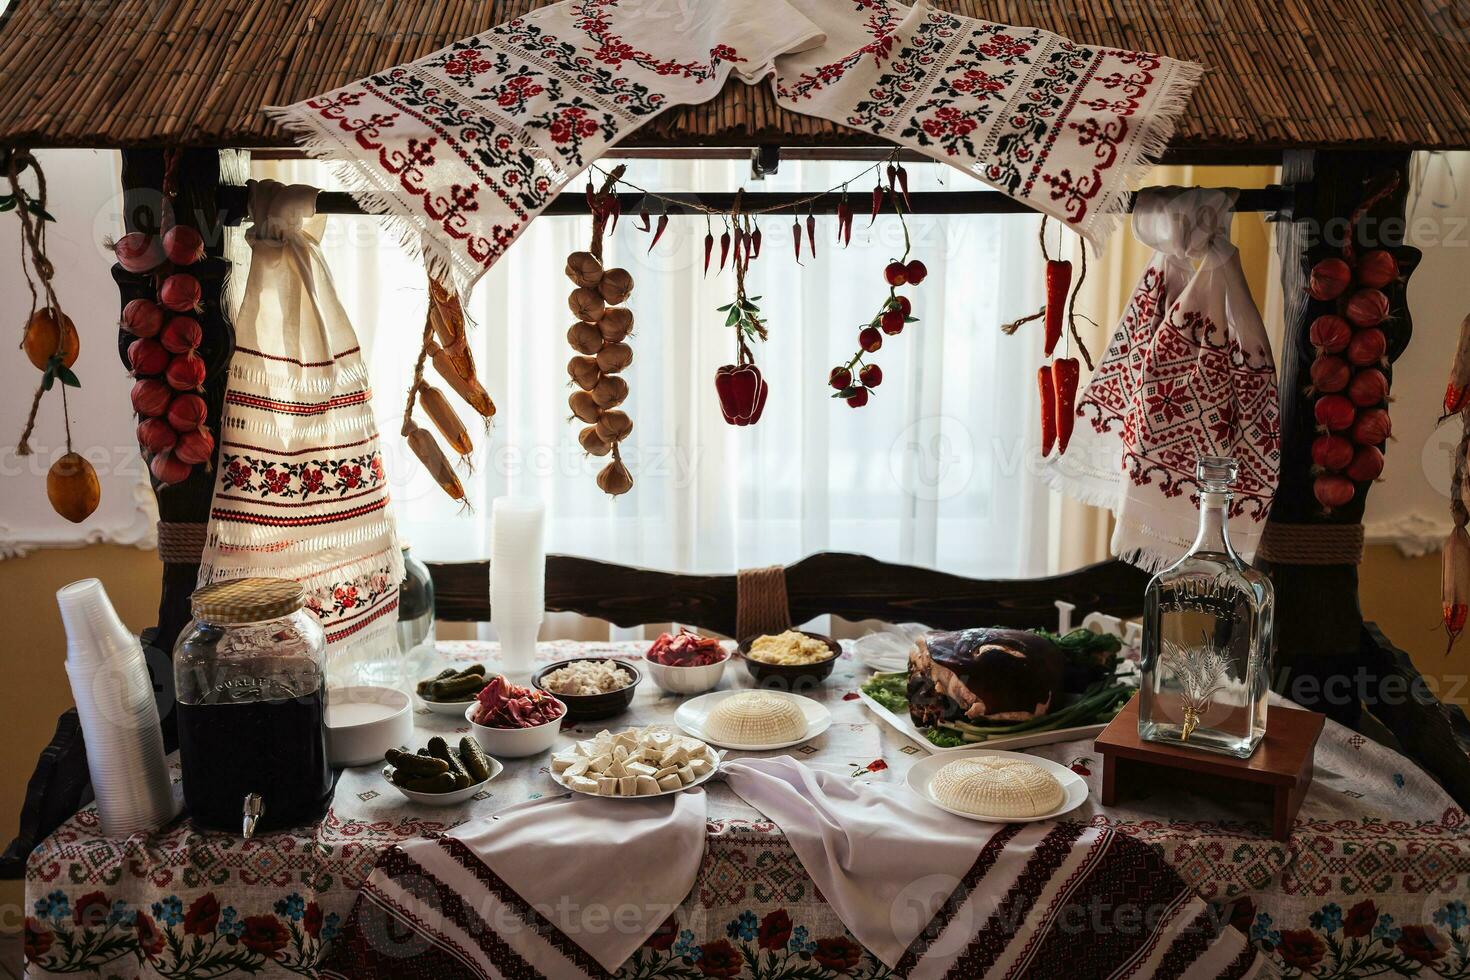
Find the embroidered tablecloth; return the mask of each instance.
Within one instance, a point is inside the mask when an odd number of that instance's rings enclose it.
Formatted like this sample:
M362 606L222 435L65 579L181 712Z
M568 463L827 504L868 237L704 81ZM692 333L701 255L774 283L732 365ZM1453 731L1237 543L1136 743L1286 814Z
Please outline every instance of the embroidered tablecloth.
M1289 842L1270 840L1264 813L1166 789L1105 811L1095 803L1102 773L1089 741L1064 743L1032 750L1069 765L1086 778L1093 793L1072 819L1116 830L1149 844L1224 917L1269 955L1268 968L1285 975L1405 975L1470 977L1470 820L1410 761L1328 721L1316 755L1316 777ZM392 844L449 827L553 790L543 757L509 763L482 795L460 807L428 810L406 803L371 766L344 771L329 815L320 825L245 841L225 835L195 833L184 819L155 834L120 840L102 838L95 808L84 809L37 848L27 866L26 950L32 977L86 972L109 978L312 974L345 920L380 852ZM718 783L711 783L708 844L696 886L674 917L623 967L622 977L882 977L888 972L855 942L822 899L779 830ZM877 721L855 697L866 670L848 653L818 695L834 713L831 730L790 753L812 765L870 780L899 781L924 751ZM607 726L668 722L680 700L644 682L628 715L567 730L568 741ZM542 661L588 654L638 658L644 644L541 644ZM460 642L439 645L444 664L495 660L495 644ZM425 712L415 716L422 738L468 728L461 720ZM746 682L743 669L732 664L722 686Z

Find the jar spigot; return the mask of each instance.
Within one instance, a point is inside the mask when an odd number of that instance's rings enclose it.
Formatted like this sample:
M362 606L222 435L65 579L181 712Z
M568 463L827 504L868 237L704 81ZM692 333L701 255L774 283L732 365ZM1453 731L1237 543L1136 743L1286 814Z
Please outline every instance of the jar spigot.
M256 824L263 811L263 805L261 797L255 793L249 793L244 797L243 808L242 837L247 840L252 838Z

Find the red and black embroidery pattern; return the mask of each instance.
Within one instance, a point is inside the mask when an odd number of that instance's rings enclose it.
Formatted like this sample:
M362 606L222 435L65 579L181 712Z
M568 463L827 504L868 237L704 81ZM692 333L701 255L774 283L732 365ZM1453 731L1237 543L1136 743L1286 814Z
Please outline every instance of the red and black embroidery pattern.
M342 498L378 488L385 481L382 457L377 451L344 458L314 458L298 462L289 462L221 451L219 463L222 473L221 485L224 492L233 496L252 495L262 499L303 500Z
M913 120L901 131L901 136L925 147L936 145L944 148L948 155L978 156L971 134L983 125L987 125L995 108L1003 103L1018 78L1017 66L1026 66L1025 57L1033 47L1032 41L1020 39L999 25L987 25L970 39L938 80L931 95L916 107Z
M1141 486L1156 483L1166 498L1187 494L1197 502L1196 463L1202 455L1230 455L1240 467L1229 508L1231 518L1244 516L1257 523L1264 520L1272 499L1280 461L1279 416L1274 367L1267 353L1243 349L1234 332L1205 314L1175 305L1167 314L1145 355L1144 374L1130 423L1138 426L1137 441L1128 445L1148 446L1147 454L1128 452L1124 462L1133 484ZM1249 421L1249 431L1242 431L1242 419Z
M828 85L836 82L861 61L870 58L879 65L889 56L893 45L892 34L900 19L898 9L880 0L854 0L857 12L866 14L864 25L872 40L840 59L800 74L794 82L787 84L778 79L778 96L787 99L808 99Z

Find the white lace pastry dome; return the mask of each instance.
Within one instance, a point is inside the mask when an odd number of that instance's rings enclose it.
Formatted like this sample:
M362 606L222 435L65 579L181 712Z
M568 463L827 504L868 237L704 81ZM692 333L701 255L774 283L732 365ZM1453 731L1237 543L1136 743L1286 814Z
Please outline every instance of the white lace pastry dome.
M938 770L930 782L930 792L936 800L953 809L982 816L1007 817L1032 817L1055 810L1064 800L1064 790L1054 776L1032 763L1006 758L976 757L953 761Z
M792 700L762 691L749 691L739 693L721 701L711 710L705 722L705 730L710 737L718 741L741 745L761 745L796 741L805 735L807 723L800 706Z

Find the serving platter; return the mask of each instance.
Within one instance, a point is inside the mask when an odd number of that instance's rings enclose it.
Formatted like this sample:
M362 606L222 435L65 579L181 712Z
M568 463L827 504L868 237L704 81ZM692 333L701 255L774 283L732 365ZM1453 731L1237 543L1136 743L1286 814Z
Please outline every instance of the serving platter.
M1081 805L1088 797L1088 786L1083 778L1065 766L1048 759L1023 753L969 747L957 754L953 753L925 758L911 767L906 778L908 788L931 804L957 816L983 823L1028 823L1056 819ZM944 766L961 759L982 756L1010 758L1031 763L1054 776L1061 785L1063 792L1063 802L1055 809L1047 813L1029 817L1007 817L979 815L952 808L935 799L929 789L930 780Z
M468 708L477 700L473 698L461 701L450 702L430 701L414 694L416 701L431 712L437 714L455 716L463 716Z
M931 742L906 713L900 715L886 708L860 689L858 698L880 719L921 747L933 754L951 754L978 750L1015 749L1092 738L1099 734L1108 726L1102 723L1006 736L990 737L983 742L951 747L940 747Z
M790 699L798 704L806 720L806 731L800 738L779 743L750 745L724 742L711 737L704 731L704 722L718 703L745 691L739 690L718 691L685 701L675 712L674 721L685 733L712 745L736 751L768 751L791 747L809 741L826 731L832 723L832 716L826 706L810 698L787 692L763 689L762 693Z
M653 799L664 796L677 794L701 785L713 778L718 771L723 760L720 752L711 750L710 755L714 761L711 770L691 782L676 789L661 790L657 793L624 796L604 795L574 788L562 779L561 774L555 773L550 774L553 781L564 790L598 799L628 801Z

